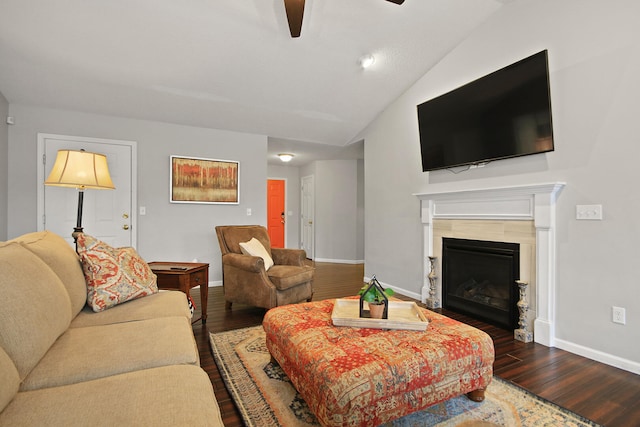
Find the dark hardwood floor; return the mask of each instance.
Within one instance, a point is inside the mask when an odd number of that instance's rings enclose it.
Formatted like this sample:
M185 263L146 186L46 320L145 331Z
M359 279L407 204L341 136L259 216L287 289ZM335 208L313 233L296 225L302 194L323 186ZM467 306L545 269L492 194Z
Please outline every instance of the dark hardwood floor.
M640 426L640 376L554 348L550 348L534 343L524 344L513 339L513 333L450 311L437 310L448 316L483 330L493 338L496 354L494 374L546 399L598 423L610 427ZM209 289L208 318L205 327L199 321L192 326L200 354L201 366L209 373L226 427L243 426L241 419L219 373L211 352L208 333L260 325L266 310L234 304L232 311L225 311L222 286ZM318 300L355 295L361 286L364 273L362 265L316 263L315 289L314 300ZM194 302L199 303L198 289L191 291ZM407 300L413 299L395 294L399 298ZM196 317L200 314L197 308Z

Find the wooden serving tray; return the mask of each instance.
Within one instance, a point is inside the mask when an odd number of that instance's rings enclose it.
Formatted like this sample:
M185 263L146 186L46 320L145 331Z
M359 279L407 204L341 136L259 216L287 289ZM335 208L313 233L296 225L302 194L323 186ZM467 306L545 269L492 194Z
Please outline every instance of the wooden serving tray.
M428 321L415 302L399 301L389 301L388 314L388 319L379 319L363 318L359 317L359 299L336 299L331 317L335 326L346 326L366 328L389 329L400 329L421 331L425 331L428 325Z

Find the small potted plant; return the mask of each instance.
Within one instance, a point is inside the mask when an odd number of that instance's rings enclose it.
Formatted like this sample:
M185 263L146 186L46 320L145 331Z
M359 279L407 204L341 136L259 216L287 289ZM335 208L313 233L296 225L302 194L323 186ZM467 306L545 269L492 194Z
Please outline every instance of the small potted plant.
M388 318L388 297L393 295L394 291L389 288L383 288L374 275L369 283L364 285L359 291L360 299L360 317L365 317L363 311L363 302L367 302L369 307L369 317L379 319Z

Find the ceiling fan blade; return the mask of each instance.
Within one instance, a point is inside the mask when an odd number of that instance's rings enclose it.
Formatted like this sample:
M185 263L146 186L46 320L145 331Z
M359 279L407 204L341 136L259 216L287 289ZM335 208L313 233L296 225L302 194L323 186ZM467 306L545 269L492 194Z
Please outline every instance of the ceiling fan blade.
M304 10L305 0L284 0L285 7L290 31L292 37L295 38L300 36L303 17Z
M404 0L386 0L388 1L399 5L403 4Z

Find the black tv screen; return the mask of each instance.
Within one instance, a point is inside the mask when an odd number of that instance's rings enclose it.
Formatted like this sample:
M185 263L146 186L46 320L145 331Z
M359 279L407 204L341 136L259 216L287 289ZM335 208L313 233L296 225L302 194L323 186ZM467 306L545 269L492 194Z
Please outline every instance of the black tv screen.
M421 104L417 106L423 172L459 166L485 163L494 160L554 151L548 69L547 50L540 52Z

